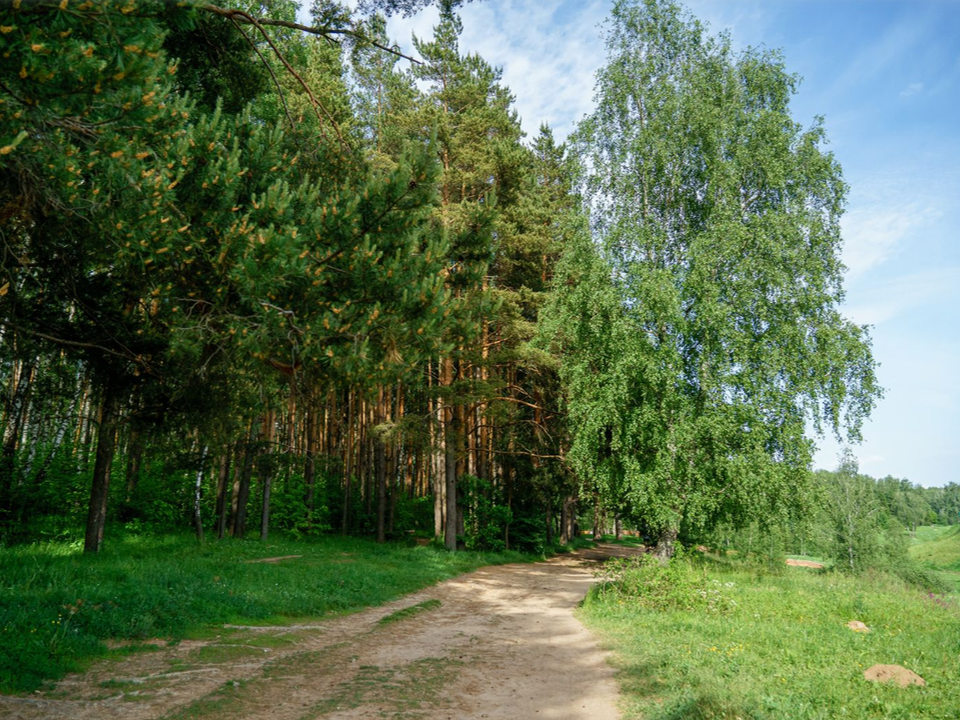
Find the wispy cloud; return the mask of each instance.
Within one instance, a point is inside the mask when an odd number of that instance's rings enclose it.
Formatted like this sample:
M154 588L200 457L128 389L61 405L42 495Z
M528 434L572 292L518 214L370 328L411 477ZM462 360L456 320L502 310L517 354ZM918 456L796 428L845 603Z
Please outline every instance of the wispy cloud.
M913 82L908 85L899 93L900 97L910 97L922 93L924 89L924 83L920 82Z
M573 128L574 123L591 110L594 74L605 59L598 26L609 12L610 0L534 4L517 0L492 3L471 3L460 8L465 29L460 44L462 53L476 53L503 71L503 82L514 94L524 130L534 135L543 121L549 123L560 137L565 137ZM392 18L389 27L391 36L403 46L409 48L411 32L422 38L429 38L438 19L436 10L431 8L411 18Z
M848 269L847 280L850 284L872 269L882 264L894 254L900 244L914 233L936 221L942 214L937 208L925 202L910 201L886 202L875 200L855 207L844 216L841 222L844 240L843 260Z
M830 91L834 95L846 94L874 77L882 76L889 72L891 67L903 67L906 61L913 57L933 33L932 23L936 22L929 13L917 12L908 21L890 25L875 41L867 45L840 69Z
M859 292L860 298L858 302L846 308L846 315L859 324L878 325L921 307L951 301L960 283L960 266L955 266L922 271L905 275L872 285L867 292Z

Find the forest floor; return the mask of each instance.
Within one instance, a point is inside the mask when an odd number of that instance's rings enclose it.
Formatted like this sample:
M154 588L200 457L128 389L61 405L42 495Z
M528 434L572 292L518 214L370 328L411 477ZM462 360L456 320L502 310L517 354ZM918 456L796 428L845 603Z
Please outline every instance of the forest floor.
M596 565L609 557L637 554L638 548L604 545L535 563L486 567L375 608L328 620L271 626L216 626L207 639L182 641L156 650L98 662L87 672L66 677L49 690L26 696L0 696L0 717L19 720L209 720L226 717L236 720L299 720L375 718L445 719L452 718L546 718L615 720L618 691L614 676L595 640L574 615L574 609L593 583Z

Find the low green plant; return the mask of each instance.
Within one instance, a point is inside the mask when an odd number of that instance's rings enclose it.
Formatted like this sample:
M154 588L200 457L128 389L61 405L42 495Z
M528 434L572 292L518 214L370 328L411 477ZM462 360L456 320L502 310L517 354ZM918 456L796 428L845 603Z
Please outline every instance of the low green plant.
M593 592L601 602L630 603L653 610L673 610L715 612L721 613L729 611L736 603L729 596L729 589L733 583L723 583L695 567L683 558L681 549L680 556L676 556L667 563L662 563L651 555L646 554L628 558L612 558L598 572L600 582Z
M380 619L378 624L383 625L389 624L403 620L441 606L441 601L434 599L430 599L402 609L394 612Z

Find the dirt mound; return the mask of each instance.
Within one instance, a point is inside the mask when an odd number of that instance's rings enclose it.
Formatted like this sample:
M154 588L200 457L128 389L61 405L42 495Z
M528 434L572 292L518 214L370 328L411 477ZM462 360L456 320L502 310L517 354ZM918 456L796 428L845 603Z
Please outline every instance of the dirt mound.
M912 685L922 686L926 686L925 680L914 672L902 666L898 665L877 664L864 671L864 676L866 680L871 681L889 683L894 683L902 688Z

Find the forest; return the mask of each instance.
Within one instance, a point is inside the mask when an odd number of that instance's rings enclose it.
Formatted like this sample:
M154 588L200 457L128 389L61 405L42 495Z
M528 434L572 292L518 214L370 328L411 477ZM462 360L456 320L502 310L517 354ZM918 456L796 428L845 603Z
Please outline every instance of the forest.
M298 22L295 1L273 0L222 7L201 2L21 0L0 9L0 375L3 396L0 465L0 539L5 545L82 537L84 551L96 554L115 532L158 532L191 527L198 539L339 534L388 539L431 538L448 548L539 551L585 532L634 530L669 558L677 541L690 544L790 526L781 550L795 552L831 522L820 511L852 481L869 497L870 523L892 518L903 528L960 521L960 486L924 489L904 479L873 480L842 464L836 473L811 473L813 435L832 433L852 443L881 394L867 328L844 318L840 224L847 187L819 119L802 126L789 112L797 82L775 50L737 51L669 0L618 1L606 30L607 61L597 76L595 109L563 143L545 126L527 138L499 69L460 48L457 3L445 0L432 37L415 38L412 58L391 45L384 16L415 11L423 1L367 0L355 10L331 0L313 0L309 26Z

